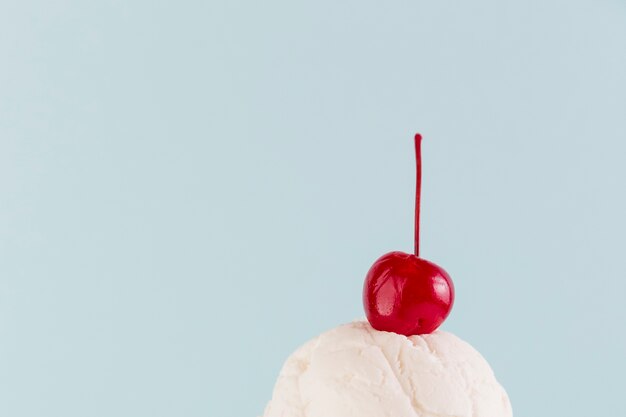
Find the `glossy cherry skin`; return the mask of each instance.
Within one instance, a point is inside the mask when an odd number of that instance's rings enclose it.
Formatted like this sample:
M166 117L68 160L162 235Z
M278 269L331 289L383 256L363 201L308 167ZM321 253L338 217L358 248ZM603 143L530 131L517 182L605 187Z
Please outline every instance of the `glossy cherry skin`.
M431 333L439 327L450 313L454 300L454 289L452 281L446 271L437 265L414 255L396 251L388 253L379 258L370 269L366 277L363 293L363 301L366 315L371 325L377 330L393 332L407 336Z

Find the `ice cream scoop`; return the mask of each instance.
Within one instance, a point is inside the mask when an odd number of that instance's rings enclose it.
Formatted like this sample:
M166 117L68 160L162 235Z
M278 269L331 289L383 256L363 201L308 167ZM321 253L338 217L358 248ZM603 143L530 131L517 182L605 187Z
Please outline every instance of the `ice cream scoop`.
M413 254L394 251L380 257L369 270L363 287L363 303L368 321L356 322L338 327L319 336L303 346L287 359L277 381L272 398L265 411L264 417L513 417L507 394L496 379L489 365L476 350L453 334L437 330L451 311L455 296L454 286L447 272L439 266L420 257L419 242L421 175L421 137L418 133L415 137L416 165L415 244Z
M491 368L482 356L467 343L450 333L439 331L429 334L409 336L375 330L368 322L360 321L338 327L322 334L304 345L288 358L281 371L274 389L273 397L265 410L264 417L512 417L512 412L508 396L496 379Z

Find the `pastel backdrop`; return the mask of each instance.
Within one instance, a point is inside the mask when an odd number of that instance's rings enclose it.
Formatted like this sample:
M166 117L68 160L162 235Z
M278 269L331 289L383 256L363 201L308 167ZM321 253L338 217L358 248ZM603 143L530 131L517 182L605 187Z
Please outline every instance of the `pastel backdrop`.
M293 349L320 332L363 315L360 296L363 276L376 257L390 250L412 250L413 133L424 134L423 255L445 267L456 282L457 303L444 328L468 340L485 355L508 390L517 416L620 416L623 412L626 337L624 333L626 172L626 4L623 0L437 1L143 1L0 1L0 415L8 417L119 417L162 416L255 417L261 415L282 362Z

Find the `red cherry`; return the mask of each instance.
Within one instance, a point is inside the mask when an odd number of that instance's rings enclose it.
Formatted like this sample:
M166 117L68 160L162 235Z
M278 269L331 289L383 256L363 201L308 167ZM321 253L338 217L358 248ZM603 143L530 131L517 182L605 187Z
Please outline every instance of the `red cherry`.
M366 277L363 294L363 301L366 315L372 327L378 330L388 331L409 336L413 335L430 333L437 329L449 315L454 299L454 289L452 281L445 270L433 263L411 254L396 251L384 255L376 261L370 269Z
M370 269L366 277L363 293L363 301L366 315L371 325L377 330L388 331L409 336L411 335L431 333L439 327L450 313L454 300L454 289L452 281L444 269L433 263L419 257L420 196L421 192L421 135L417 134L415 138L415 146L417 167L416 186L414 255L398 252L391 252L378 259Z

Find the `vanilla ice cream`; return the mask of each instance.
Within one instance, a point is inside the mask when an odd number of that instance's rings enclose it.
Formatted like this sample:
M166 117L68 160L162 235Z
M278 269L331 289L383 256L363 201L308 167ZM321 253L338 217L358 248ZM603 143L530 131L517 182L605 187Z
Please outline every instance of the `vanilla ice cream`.
M512 417L512 412L507 394L497 381L490 367L480 354L467 343L449 333L438 331L431 334L410 337L375 330L366 322L355 322L334 329L322 334L299 349L287 360L277 380L272 399L266 409L263 417Z

